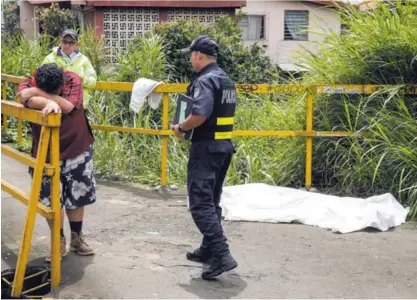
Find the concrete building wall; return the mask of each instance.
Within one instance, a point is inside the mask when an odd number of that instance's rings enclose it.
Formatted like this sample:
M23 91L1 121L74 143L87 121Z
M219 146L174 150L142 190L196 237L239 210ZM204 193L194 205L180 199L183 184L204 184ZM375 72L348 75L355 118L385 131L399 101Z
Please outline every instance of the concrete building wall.
M247 1L247 6L242 9L245 14L252 15L264 16L264 21L265 39L256 41L244 41L248 45L258 42L264 47L268 55L277 63L281 65L293 64L295 60L294 56L299 52L303 53L303 47L314 52L318 52L314 42L321 41L325 38L319 32L328 32L332 31L340 34L341 26L339 13L324 6L304 1L289 0L287 1L268 0L264 1ZM308 10L309 19L308 26L309 32L307 41L293 41L284 39L284 16L286 10Z
M26 36L30 39L35 39L39 30L39 22L36 16L35 10L35 6L27 1L19 1L20 11L20 25L22 29Z
M371 10L377 7L378 3L378 1L376 0L368 0L370 1L365 1L359 4L359 8L362 12L363 11Z

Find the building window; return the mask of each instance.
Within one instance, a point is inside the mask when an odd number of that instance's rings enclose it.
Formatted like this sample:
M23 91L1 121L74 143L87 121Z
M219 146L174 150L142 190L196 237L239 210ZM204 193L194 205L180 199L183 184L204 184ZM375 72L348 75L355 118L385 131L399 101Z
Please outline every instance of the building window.
M308 41L308 33L309 15L309 11L295 10L285 10L284 31L284 40L303 41Z
M265 16L259 15L245 15L241 21L240 23L239 23L243 30L242 35L242 39L245 40L253 41L257 41L265 39Z
M345 35L349 33L350 31L350 29L348 25L347 24L343 24L342 22L341 27L341 35Z

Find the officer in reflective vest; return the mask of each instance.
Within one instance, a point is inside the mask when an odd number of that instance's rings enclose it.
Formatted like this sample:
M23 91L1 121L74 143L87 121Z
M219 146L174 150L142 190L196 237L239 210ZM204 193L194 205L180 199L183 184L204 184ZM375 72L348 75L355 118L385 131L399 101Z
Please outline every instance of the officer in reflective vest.
M186 254L187 259L210 264L209 269L202 274L203 279L208 280L237 267L237 263L231 255L228 244L221 225L221 208L219 204L223 185L232 157L234 150L231 140L232 136L237 95L234 83L216 63L217 54L219 50L217 43L206 36L199 36L188 48L181 51L183 55L190 54L190 60L196 75L187 89L187 95L194 99L191 115L184 122L172 126L176 136L180 139L188 138L192 142L190 147L187 175L187 184L191 214L196 225L203 235L203 239L200 247Z

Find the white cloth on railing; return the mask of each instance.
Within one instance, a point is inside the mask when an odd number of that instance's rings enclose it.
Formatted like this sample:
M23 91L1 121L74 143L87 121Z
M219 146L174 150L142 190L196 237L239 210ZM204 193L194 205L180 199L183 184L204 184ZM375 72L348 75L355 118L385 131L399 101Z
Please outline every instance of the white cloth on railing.
M147 97L148 97L148 103L151 108L154 109L158 108L162 97L162 93L153 92L154 89L164 82L160 82L145 78L139 78L134 84L132 90L131 98L129 107L137 114L143 106Z

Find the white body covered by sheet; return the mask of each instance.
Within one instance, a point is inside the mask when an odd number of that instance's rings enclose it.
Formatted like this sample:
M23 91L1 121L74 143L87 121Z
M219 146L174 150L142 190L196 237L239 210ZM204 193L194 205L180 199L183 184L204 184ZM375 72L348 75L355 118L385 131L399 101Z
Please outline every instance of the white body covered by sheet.
M283 223L298 222L308 225L312 225L342 233L358 231L368 227L372 227L384 231L400 225L405 222L409 209L403 207L390 193L371 197L366 199L332 196L295 189L255 183L243 185L224 187L221 202L224 219L234 221L250 221L274 223L282 222Z

